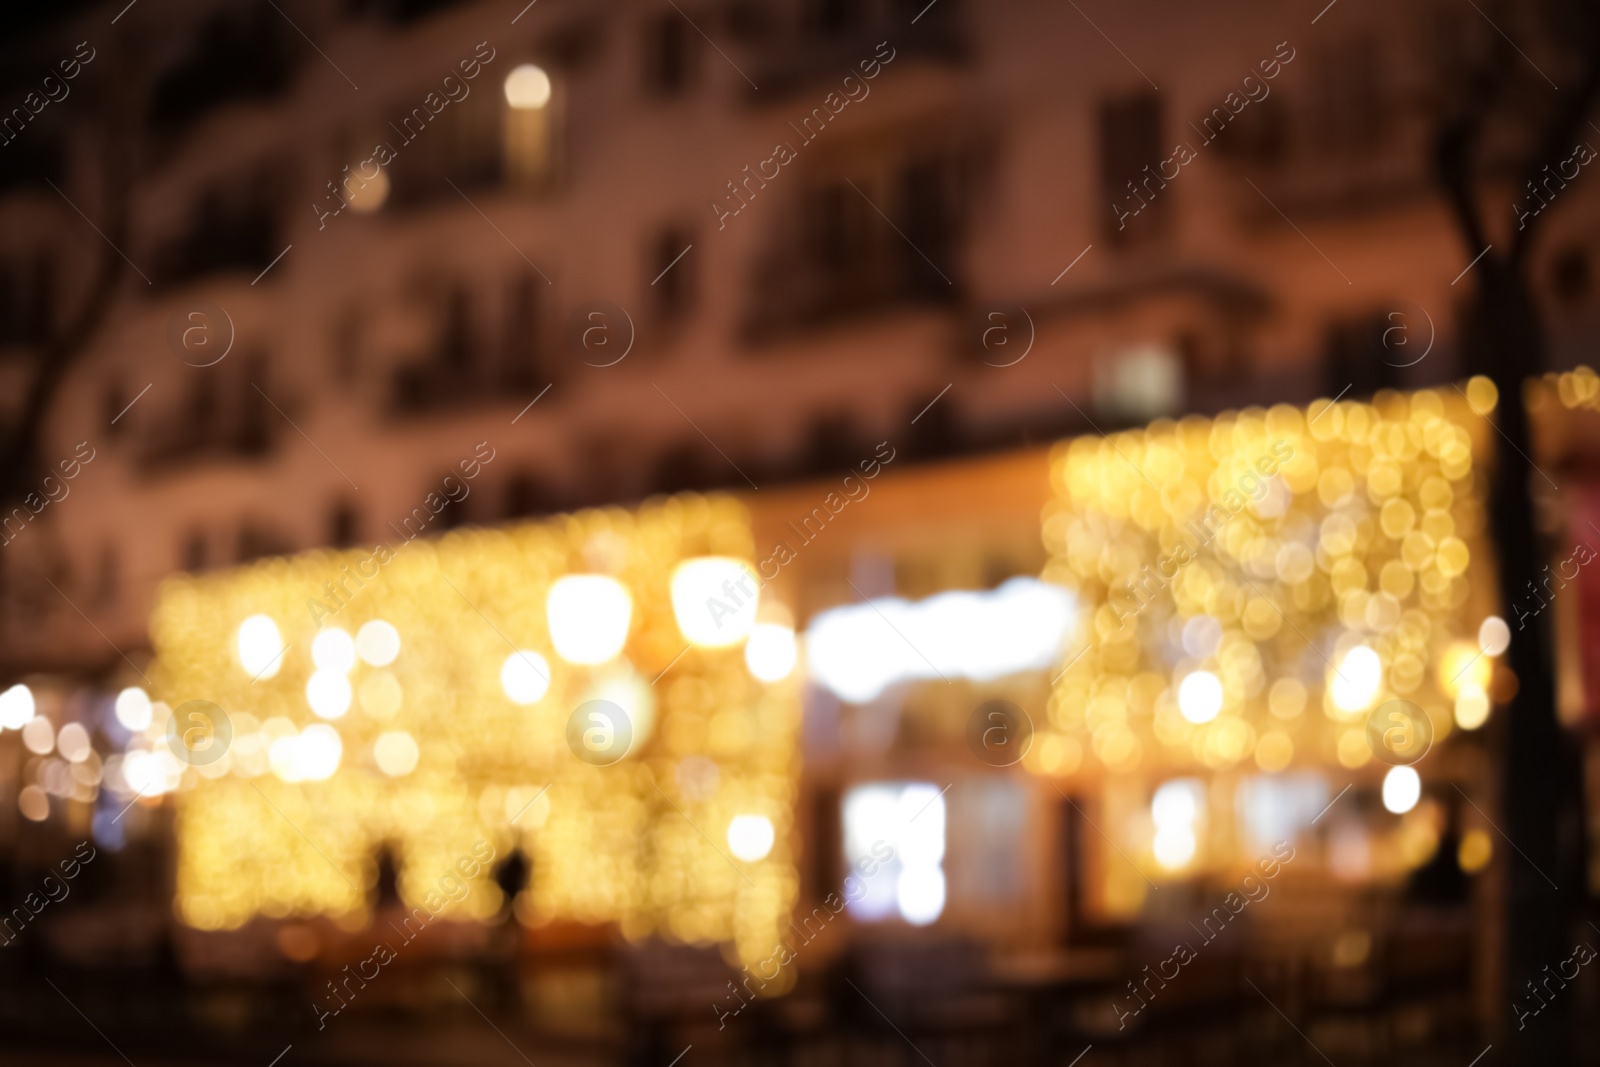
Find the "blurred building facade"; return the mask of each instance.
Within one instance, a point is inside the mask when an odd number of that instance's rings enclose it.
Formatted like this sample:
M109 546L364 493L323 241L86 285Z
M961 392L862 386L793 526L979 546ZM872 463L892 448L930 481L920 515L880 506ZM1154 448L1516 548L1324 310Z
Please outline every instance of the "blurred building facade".
M1096 21L1115 41L1138 37L1137 67L1078 13L1025 4L980 12L941 0L923 13L885 4L712 5L687 13L630 4L586 11L549 3L506 14L492 4L365 4L289 13L194 6L159 32L136 7L113 28L95 11L41 39L94 52L65 97L8 137L5 342L16 366L74 320L114 219L128 216L118 287L49 412L40 455L48 467L86 441L95 458L71 494L8 544L7 645L19 662L110 663L115 653L37 573L44 572L118 645L137 646L160 577L308 547L368 541L416 507L444 471L486 439L501 458L437 523L485 522L685 488L757 484L840 468L879 439L905 440L912 458L993 448L1173 413L1446 379L1454 363L1463 249L1431 192L1421 64L1445 65L1476 33L1428 10L1405 16L1433 52L1420 58L1349 14L1315 25L1175 12L1158 28ZM1560 353L1575 358L1593 318L1579 189L1541 264ZM513 107L504 82L526 62L548 73L547 104ZM110 99L133 110L117 138L95 126ZM1170 142L1196 154L1178 169Z
M814 504L812 487L890 444L896 456L870 526L807 554L794 621L859 598L990 588L1045 566L1038 526L1047 442L1177 414L1448 382L1462 370L1463 271L1472 259L1433 191L1431 78L1494 33L1434 4L1396 13L1164 5L1161 18L1111 8L915 0L584 4L353 0L337 5L92 6L32 33L17 54L79 57L69 93L0 130L0 370L22 384L42 353L74 362L46 409L37 460L80 462L65 494L9 526L0 559L0 636L7 684L45 672L109 694L136 681L152 647L146 627L162 579L320 547L365 546L423 522L429 534L691 489L747 492L761 533ZM1014 945L1086 924L1083 875L1043 867L1097 831L1071 800L1015 823L1038 799L997 778L972 781L950 840L1008 843L962 863L948 917L967 934ZM840 874L845 795L865 778L913 781L940 744L904 745L898 713L856 716L843 734L827 696L807 705L804 900L813 904ZM1576 363L1599 331L1587 243L1600 199L1575 182L1536 268L1559 364ZM443 479L485 442L495 458L455 490ZM8 101L23 101L44 72L8 62ZM20 420L28 400L19 383L6 415Z

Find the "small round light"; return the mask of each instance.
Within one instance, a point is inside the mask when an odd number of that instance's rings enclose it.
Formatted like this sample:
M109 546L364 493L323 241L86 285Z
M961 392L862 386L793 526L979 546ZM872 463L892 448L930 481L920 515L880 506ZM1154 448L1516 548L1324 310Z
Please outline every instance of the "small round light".
M1362 711L1371 705L1382 684L1382 663L1377 653L1365 645L1357 645L1345 654L1332 680L1332 695L1334 703L1340 710L1348 712Z
M384 620L372 620L361 626L357 633L355 641L357 653L363 661L373 666L387 666L397 658L401 646L400 635L394 626Z
M16 684L0 693L0 729L21 729L35 718L35 700L30 688L24 684Z
M1223 701L1223 687L1216 675L1208 671L1195 671L1186 676L1180 684L1178 698L1180 714L1191 723L1203 724L1215 719L1220 712Z
M152 707L149 695L141 688L136 686L123 689L116 697L114 709L117 720L126 729L135 733L143 731L150 725L152 718Z
M318 723L307 726L300 734L295 754L301 775L308 780L319 781L329 779L338 768L342 754L342 742L339 734L332 726Z
M708 556L685 560L674 568L670 583L670 593L676 622L684 637L696 646L714 648L734 646L747 637L756 619L760 582L750 565L734 557Z
M416 741L406 731L389 731L379 735L372 749L375 761L383 773L392 777L399 777L411 773L418 763L419 751Z
M379 169L371 179L359 174L353 174L359 184L352 185L345 179L344 186L349 207L359 213L372 213L380 209L386 201L390 191L390 182L386 171Z
M53 750L55 743L54 729L49 719L42 716L36 716L23 727L21 733L23 744L31 752L37 755L47 755Z
M135 749L127 753L121 766L121 775L128 791L141 796L159 795L163 791L164 776L160 764L150 752Z
M305 775L299 759L300 737L298 733L274 737L269 744L268 757L270 768L273 774L285 783L294 783L304 780Z
M1455 701L1454 714L1457 725L1464 730L1475 730L1482 726L1490 716L1491 702L1486 692L1475 686L1462 688Z
M1151 808L1152 821L1160 828L1173 827L1187 827L1194 822L1198 814L1196 797L1201 790L1198 781L1191 779L1181 779L1167 782L1157 789L1152 799Z
M274 620L262 613L248 617L240 623L236 637L236 648L241 666L252 679L262 679L274 677L281 668L285 649L280 632Z
M306 699L313 712L323 719L338 719L347 712L352 700L353 692L349 680L344 674L328 670L320 670L313 673L306 685L305 692Z
M49 814L49 798L38 785L27 785L18 794L18 806L22 815L29 820L35 822L45 821Z
M632 617L632 598L627 588L613 578L597 574L566 575L551 585L546 598L547 622L556 653L569 662L584 665L598 665L616 657L626 643Z
M355 644L348 632L339 627L329 627L320 631L313 640L311 652L314 664L319 670L346 674L354 667L356 656Z
M1415 807L1421 797L1421 786L1420 777L1413 767L1407 766L1394 766L1385 775L1382 785L1382 802L1386 810L1394 814L1403 814Z
M901 871L896 884L896 906L902 918L911 925L918 926L928 925L937 919L942 912L946 898L946 881L942 868L936 867L909 868Z
M797 660L797 643L795 633L790 627L771 623L757 623L751 630L745 648L745 662L752 676L763 682L774 683L788 677L793 670Z
M511 71L504 81L504 92L508 104L515 109L539 109L547 105L552 95L552 85L548 74L541 68L533 64L522 64Z
M736 815L728 825L726 836L730 851L738 858L746 862L754 863L763 859L770 853L775 841L775 831L772 823L765 815Z
M1485 868L1492 857L1493 851L1492 841L1484 830L1476 828L1468 831L1463 837L1458 850L1458 863L1465 872L1474 873Z
M1506 622L1498 616L1489 616L1481 623L1478 635L1479 646L1483 653L1490 656L1499 656L1508 648L1511 638L1511 632Z
M1153 852L1157 861L1164 869L1171 870L1181 869L1189 863L1195 855L1197 844L1193 830L1186 824L1161 827L1156 834L1153 843Z
M504 660L500 673L501 686L508 698L518 705L531 705L543 698L550 686L550 669L548 661L536 651L522 650L511 654Z
M85 761L92 751L92 744L87 730L80 722L69 722L60 729L56 740L59 753L70 762L75 764Z

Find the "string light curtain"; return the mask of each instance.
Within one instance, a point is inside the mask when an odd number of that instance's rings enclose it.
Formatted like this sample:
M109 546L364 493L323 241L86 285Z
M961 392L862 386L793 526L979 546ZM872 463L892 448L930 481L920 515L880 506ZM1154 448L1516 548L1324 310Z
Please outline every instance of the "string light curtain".
M770 953L799 892L790 833L798 776L799 695L794 675L764 683L748 672L742 643L708 648L689 642L673 610L672 581L677 564L703 556L752 560L752 532L744 506L731 498L684 495L630 509L595 510L507 528L460 530L435 541L400 542L385 562L369 548L270 560L224 574L174 579L163 586L151 625L157 660L150 673L162 706L142 743L156 755L172 709L199 698L226 710L235 736L224 758L182 770L177 795L177 910L184 922L202 929L234 929L252 918L323 915L355 929L369 921L380 848L397 859L399 896L418 905L476 840L485 839L503 856L519 844L532 858L533 886L513 903L518 918L532 926L556 919L618 924L625 935L727 945L746 964ZM575 756L568 719L593 698L624 708L634 736L626 755L607 766ZM739 817L769 820L775 840L759 859L738 858L728 851L728 827ZM493 880L480 872L452 917L486 919L505 903ZM600 662L572 662L573 647L599 648L623 611L621 652ZM563 588L590 596L550 596L558 580L583 575ZM263 668L276 637L283 654Z
M1371 710L1394 698L1409 701L1426 713L1436 743L1458 726L1481 726L1493 659L1478 650L1478 627L1492 606L1492 577L1483 538L1486 473L1478 462L1494 432L1485 418L1497 402L1492 383L1476 378L1465 388L1381 393L1371 402L1316 403L1153 423L1145 429L1062 442L1051 453L1052 498L1042 513L1042 534L1050 557L1043 577L1077 591L1082 615L1063 662L1082 656L1054 682L1045 729L1028 762L1037 773L1068 774L1082 767L1113 771L1220 771L1252 764L1270 773L1296 766L1359 768L1372 759L1365 726Z

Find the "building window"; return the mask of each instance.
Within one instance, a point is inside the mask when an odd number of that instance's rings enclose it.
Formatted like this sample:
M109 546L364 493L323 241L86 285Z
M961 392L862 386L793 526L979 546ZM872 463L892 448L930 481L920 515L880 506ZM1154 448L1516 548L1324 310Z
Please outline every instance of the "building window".
M508 183L515 189L537 192L549 189L555 178L558 164L556 131L559 100L555 85L545 69L526 62L512 70L505 80L503 87L507 106L505 114L505 164Z
M237 534L235 556L237 562L242 564L272 556L289 554L293 547L288 540L264 522L247 518L241 525Z
M114 546L108 544L101 547L93 598L95 603L101 606L108 606L116 602L120 584L120 571L118 554Z
M106 433L113 438L121 433L125 424L118 418L127 406L126 392L120 380L114 380L106 389L103 395L103 408L104 416L109 428Z
M502 349L503 384L508 388L524 389L550 381L550 367L545 366L543 339L541 335L540 294L542 280L532 273L523 272L513 277L507 288Z
M952 284L948 274L955 269L956 240L954 170L943 160L924 160L905 166L899 177L903 227L908 241L888 245L899 253L907 293L912 297L947 296Z
M555 509L553 498L548 486L537 476L527 472L519 472L512 477L505 494L504 514L508 518L522 518L549 513Z
M466 502L471 491L471 487L453 471L445 474L433 484L439 487L436 491L444 503L437 515L435 529L439 531L451 530L459 527L469 520Z
M1390 111L1386 104L1383 56L1374 40L1357 39L1345 43L1318 57L1309 95L1309 126L1317 131L1315 143L1337 154L1349 154L1369 148L1382 141L1387 130Z
M672 226L659 234L653 243L649 261L652 280L650 284L651 296L660 317L666 321L682 318L688 311L693 297L694 281L693 256L684 254L693 242L687 230Z
M337 548L348 548L355 544L359 535L359 517L353 505L346 500L336 505L330 517L329 534L329 544Z
M182 569L188 572L198 572L204 570L208 563L208 549L207 540L203 530L195 528L188 533L184 544L182 556Z
M858 196L843 182L827 185L814 191L808 198L804 208L807 219L806 227L815 260L829 275L841 277L848 275L853 267L870 261L868 223Z
M810 0L807 13L808 28L817 36L836 37L856 27L859 13L863 6L858 0Z
M333 364L336 377L340 384L347 385L355 384L359 371L363 328L362 312L354 305L348 305L339 313L333 333Z
M674 11L661 14L648 23L644 35L644 76L646 89L653 95L663 98L680 96L688 87L692 73L691 28L682 16Z
M1135 234L1152 232L1156 223L1165 213L1159 205L1165 204L1164 182L1154 167L1167 155L1163 152L1161 103L1153 93L1103 102L1100 113L1101 187L1107 206L1101 209L1108 234L1114 240L1126 240Z

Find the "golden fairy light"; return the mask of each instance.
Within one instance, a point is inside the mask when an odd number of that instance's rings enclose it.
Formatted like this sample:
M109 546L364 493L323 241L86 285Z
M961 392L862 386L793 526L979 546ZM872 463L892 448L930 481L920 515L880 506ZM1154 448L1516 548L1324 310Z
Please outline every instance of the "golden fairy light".
M596 510L508 528L460 530L439 540L270 560L224 574L173 579L163 587L152 622L155 697L165 709L204 699L227 711L234 737L221 761L179 770L177 913L202 930L234 928L253 918L322 914L350 926L365 922L381 847L397 856L400 896L412 905L481 837L503 855L518 844L532 857L532 886L512 904L523 922L616 922L627 936L729 944L744 963L770 953L799 891L790 834L798 775L799 683L773 672L752 676L743 645L689 640L707 621L673 598L673 572L690 559L753 559L752 533L744 507L731 498L685 495L629 509ZM568 726L576 708L598 698L626 711L631 739L609 765L590 765L574 753L597 736ZM479 875L455 915L487 918L505 903L493 881ZM745 840L765 825L771 844L755 850ZM145 731L153 743L168 724L163 716Z
M1318 401L1305 409L1288 406L1158 422L1142 430L1066 441L1053 450L1042 532L1050 557L1044 578L1076 590L1082 615L1068 658L1083 656L1056 680L1032 770L1065 774L1090 757L1113 772L1138 768L1223 770L1250 763L1272 773L1295 765L1360 767L1372 758L1364 727L1371 710L1399 698L1425 711L1437 739L1454 728L1460 685L1479 685L1491 662L1482 656L1457 683L1441 670L1477 632L1485 609L1472 601L1471 572L1487 565L1482 537L1485 481L1474 459L1490 432L1483 418L1496 403L1492 383L1475 378L1464 391L1381 392L1371 403Z

